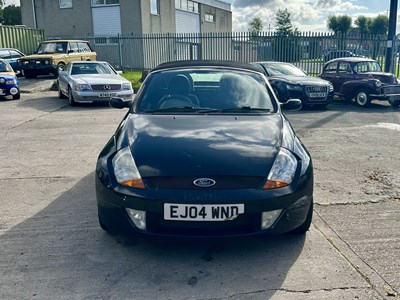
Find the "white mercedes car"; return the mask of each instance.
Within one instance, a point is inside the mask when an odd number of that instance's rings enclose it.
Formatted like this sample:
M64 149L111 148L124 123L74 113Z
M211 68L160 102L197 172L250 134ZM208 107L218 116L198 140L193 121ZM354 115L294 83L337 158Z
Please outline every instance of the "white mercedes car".
M57 80L58 86L58 92L59 98L68 98L70 105L74 105L78 103L107 102L113 97L118 97L130 101L134 93L131 83L120 75L123 71L116 71L109 63L102 61L74 61L67 64L63 71L59 72L59 76Z

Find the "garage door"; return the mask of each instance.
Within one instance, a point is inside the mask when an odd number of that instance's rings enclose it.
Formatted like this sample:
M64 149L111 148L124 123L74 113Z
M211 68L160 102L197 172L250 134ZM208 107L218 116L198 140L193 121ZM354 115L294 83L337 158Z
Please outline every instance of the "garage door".
M121 34L121 24L120 11L120 7L118 4L117 6L95 7L92 8L93 23L93 27L94 35L114 35Z

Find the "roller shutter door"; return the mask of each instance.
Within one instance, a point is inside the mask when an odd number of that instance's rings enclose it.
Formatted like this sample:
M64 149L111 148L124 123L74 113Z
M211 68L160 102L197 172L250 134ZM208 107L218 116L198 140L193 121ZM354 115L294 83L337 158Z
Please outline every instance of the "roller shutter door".
M120 11L120 7L118 4L117 6L95 7L92 8L93 25L93 29L94 35L114 35L121 34L121 24Z
M176 10L176 32L179 33L200 33L200 19L199 14L187 12L186 11Z

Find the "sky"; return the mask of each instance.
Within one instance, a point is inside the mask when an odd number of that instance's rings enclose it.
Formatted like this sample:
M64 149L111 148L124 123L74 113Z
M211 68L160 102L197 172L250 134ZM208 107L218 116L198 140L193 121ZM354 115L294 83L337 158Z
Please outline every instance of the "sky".
M348 15L355 19L360 15L370 17L374 17L380 14L388 14L390 7L390 0L219 0L232 4L233 24L233 31L247 31L248 27L248 22L257 16L263 21L263 27L266 31L275 29L275 17L277 9L288 9L292 23L301 31L327 31L327 20L330 15ZM19 6L19 0L5 0L7 5L15 4ZM396 33L400 33L400 16L397 17L398 23Z

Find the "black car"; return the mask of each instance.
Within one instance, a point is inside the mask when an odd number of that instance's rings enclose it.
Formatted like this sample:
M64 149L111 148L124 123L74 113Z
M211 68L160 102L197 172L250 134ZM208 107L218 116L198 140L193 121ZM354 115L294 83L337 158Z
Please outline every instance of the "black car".
M129 102L116 98L111 99L111 105L118 108L129 107L129 111L98 157L95 179L99 221L102 229L114 232L129 232L137 235L168 236L201 236L205 237L247 235L264 233L279 234L288 232L305 233L310 227L313 211L313 170L310 155L295 133L281 110L281 106L291 109L299 109L302 103L297 99L281 105L276 101L266 77L250 64L212 61L186 61L162 64L150 72L134 100Z
M350 57L346 58L340 58L332 60L325 64L322 73L318 76L333 83L335 95L344 99L349 102L353 102L359 106L364 107L369 106L372 100L377 100L388 101L394 107L399 107L400 103L400 85L399 81L394 74L384 72L378 62L372 59L357 57Z
M285 102L289 99L301 99L303 106L318 106L323 107L328 105L333 99L333 85L328 81L309 76L299 68L289 63L264 61L266 62L258 62L252 63L259 67L268 78L274 92L280 102Z

